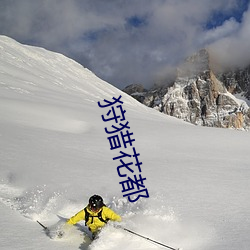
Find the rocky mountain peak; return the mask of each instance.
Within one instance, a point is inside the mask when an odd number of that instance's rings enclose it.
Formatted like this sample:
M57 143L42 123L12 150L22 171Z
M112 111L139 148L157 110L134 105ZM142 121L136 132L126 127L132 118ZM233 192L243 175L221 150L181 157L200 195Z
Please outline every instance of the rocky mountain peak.
M171 86L167 86L155 87L148 91L144 90L139 92L130 92L131 95L141 102L148 106L156 109L168 115L174 116L197 125L216 127L244 129L250 128L250 111L249 107L245 101L237 98L233 94L237 92L248 93L246 89L249 85L250 76L249 71L244 70L239 72L229 72L221 74L215 74L211 66L210 56L208 50L203 49L189 57L178 67L176 79Z
M206 72L210 70L210 65L209 54L207 50L206 49L202 49L193 55L189 57L178 67L177 72L177 77L193 77L197 75L201 75L206 73Z

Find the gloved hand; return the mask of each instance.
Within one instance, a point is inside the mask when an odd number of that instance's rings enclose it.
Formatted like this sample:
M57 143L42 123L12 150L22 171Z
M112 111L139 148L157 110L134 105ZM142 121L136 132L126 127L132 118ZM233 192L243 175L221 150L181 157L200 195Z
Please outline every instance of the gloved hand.
M59 230L55 233L57 234L57 238L62 238L65 233L64 231L60 230Z
M56 231L56 235L58 238L62 238L69 230L71 227L72 226L66 223L65 223L59 226L58 227Z

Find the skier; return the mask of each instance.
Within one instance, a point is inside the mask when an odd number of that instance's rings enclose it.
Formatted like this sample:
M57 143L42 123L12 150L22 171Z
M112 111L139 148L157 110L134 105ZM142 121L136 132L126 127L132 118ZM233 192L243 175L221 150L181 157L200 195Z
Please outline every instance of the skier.
M92 238L94 239L97 235L101 229L109 220L121 222L121 217L109 208L105 206L105 205L101 196L97 195L92 195L89 200L89 204L83 209L73 216L67 221L67 224L73 225L80 221L81 220L85 220L85 224L89 229L92 233Z

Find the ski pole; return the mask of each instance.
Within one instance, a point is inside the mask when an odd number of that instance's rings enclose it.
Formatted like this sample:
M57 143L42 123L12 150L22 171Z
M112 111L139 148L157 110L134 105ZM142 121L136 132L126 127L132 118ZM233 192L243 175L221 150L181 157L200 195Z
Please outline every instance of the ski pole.
M144 236L130 230L125 228L121 228L124 230L130 233L138 236L143 238L147 240L155 243L162 246L172 250L181 250L178 248L174 248L166 245L157 241L156 241Z
M45 229L43 230L48 230L48 228L42 224L42 223L37 220L37 223L43 227Z

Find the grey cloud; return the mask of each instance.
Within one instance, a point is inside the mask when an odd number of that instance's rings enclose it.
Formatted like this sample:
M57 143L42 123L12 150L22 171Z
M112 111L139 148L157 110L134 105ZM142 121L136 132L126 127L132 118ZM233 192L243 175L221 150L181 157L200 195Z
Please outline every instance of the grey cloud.
M238 0L199 0L184 0L180 1L170 0L104 0L74 0L70 1L64 0L52 0L36 1L30 0L14 1L2 0L0 4L0 33L10 36L19 41L44 47L64 54L78 61L102 78L121 88L131 83L142 83L147 86L166 77L167 72L172 72L172 68L184 58L202 47L211 45L216 53L221 52L221 57L225 57L222 51L223 46L234 47L241 39L243 45L245 39L249 38L250 33L247 29L248 18L246 13L243 23L238 23L234 18L224 22L221 26L211 30L206 30L205 25L217 10L229 15L238 4ZM231 34L238 34L237 39ZM242 48L247 48L246 43Z
M231 33L221 39L219 39L210 45L210 49L214 56L216 60L219 64L223 64L226 67L245 66L250 64L250 58L249 54L250 48L250 10L244 13L243 19L241 24L238 24L239 27Z
M214 42L222 39L236 33L239 29L240 28L240 24L233 18L229 18L231 19L225 21L222 25L217 27L213 29L204 31L203 34L200 39L200 43L203 44L211 44Z

